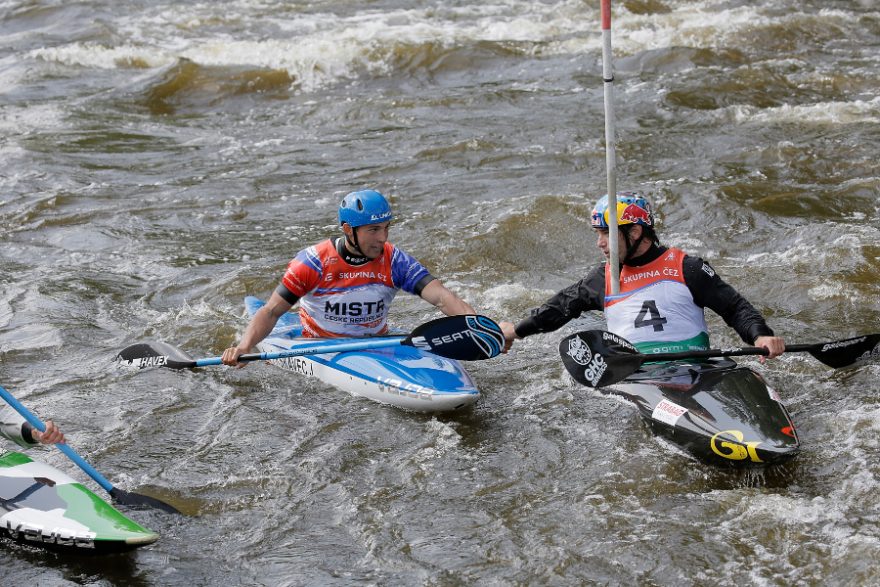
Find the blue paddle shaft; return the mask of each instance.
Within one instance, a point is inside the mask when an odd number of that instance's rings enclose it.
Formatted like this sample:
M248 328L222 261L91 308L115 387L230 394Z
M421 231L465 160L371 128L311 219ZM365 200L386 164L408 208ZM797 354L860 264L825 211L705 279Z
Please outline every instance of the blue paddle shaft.
M402 337L392 339L370 340L347 343L333 344L327 344L278 352L241 355L238 360L242 362L246 361L269 360L307 355L344 352L392 347L401 345L406 341ZM222 364L221 356L196 360L194 365L198 367Z
M71 447L64 443L59 443L54 445L67 456L84 471L96 482L109 493L113 491L113 485L87 462L75 451ZM0 386L0 396L22 416L32 426L41 432L44 432L46 428L44 423L31 412L6 390Z
M54 445L65 454L107 492L112 493L114 489L113 485L96 470L75 451L65 443L59 443Z

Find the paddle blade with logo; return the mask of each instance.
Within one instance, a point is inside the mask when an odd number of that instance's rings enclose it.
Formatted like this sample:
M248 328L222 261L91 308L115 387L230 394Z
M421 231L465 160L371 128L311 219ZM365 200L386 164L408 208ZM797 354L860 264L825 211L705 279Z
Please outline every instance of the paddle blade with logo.
M638 369L645 360L645 356L638 353L637 349L625 339L606 331L593 330L576 333L560 341L559 350L564 366L571 376L579 383L592 387L599 387L611 384L621 380Z
M786 352L805 350L822 363L833 368L839 368L859 365L880 358L880 334L870 334L843 340L809 345L791 345L787 347Z
M173 369L183 369L196 367L196 361L185 352L169 344L161 342L142 342L127 347L120 352L116 358L117 363L123 366L139 369L151 367L165 367Z
M402 343L452 359L470 361L493 358L502 352L505 340L499 325L487 317L479 315L462 315L436 319L421 325Z

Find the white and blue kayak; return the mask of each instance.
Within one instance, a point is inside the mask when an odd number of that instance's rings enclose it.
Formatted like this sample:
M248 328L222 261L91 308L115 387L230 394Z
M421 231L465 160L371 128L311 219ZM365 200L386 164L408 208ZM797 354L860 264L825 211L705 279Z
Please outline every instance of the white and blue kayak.
M459 410L479 400L480 393L473 380L458 360L447 358L415 346L398 345L388 347L287 357L269 360L272 364L295 373L315 378L352 394L413 411L426 412L441 412ZM296 313L289 312L279 319L272 333L257 346L262 353L276 353L294 350L300 347L313 347L318 343L330 345L351 345L351 338L329 339L303 338L299 317ZM263 300L250 296L245 299L246 310L251 318L264 304Z
M131 520L80 483L54 467L34 460L22 453L11 451L0 455L0 536L25 544L56 550L86 554L124 551L156 542L160 535Z

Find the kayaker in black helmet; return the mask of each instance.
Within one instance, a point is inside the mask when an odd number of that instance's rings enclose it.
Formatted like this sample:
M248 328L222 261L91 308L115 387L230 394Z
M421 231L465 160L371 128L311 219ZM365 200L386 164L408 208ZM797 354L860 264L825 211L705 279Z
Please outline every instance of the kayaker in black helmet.
M514 340L535 334L554 331L588 310L603 310L609 330L633 343L642 353L702 350L709 348L709 336L704 314L705 307L713 310L749 344L768 349L770 358L778 356L785 351L784 339L775 335L759 312L731 286L722 280L708 263L698 257L690 256L679 249L661 246L655 231L655 219L649 202L642 195L632 192L617 193L618 247L620 262L620 293L612 296L610 267L607 262L594 267L586 277L559 292L517 324L500 322L509 349ZM608 259L609 251L608 196L603 196L592 210L591 224L597 235L597 245Z
M14 442L24 448L29 448L41 444L53 444L65 442L64 433L50 420L45 421L46 429L43 433L34 428L10 406L0 399L0 435Z
M253 316L240 342L224 351L222 358L225 365L239 365L238 356L250 351L271 332L280 317L299 301L303 337L355 337L387 333L387 315L394 296L400 290L420 296L448 316L477 313L472 307L447 288L413 257L388 242L389 227L393 216L390 204L382 194L374 190L362 190L347 194L339 206L338 217L343 236L326 240L299 252L289 264L286 273L266 304Z

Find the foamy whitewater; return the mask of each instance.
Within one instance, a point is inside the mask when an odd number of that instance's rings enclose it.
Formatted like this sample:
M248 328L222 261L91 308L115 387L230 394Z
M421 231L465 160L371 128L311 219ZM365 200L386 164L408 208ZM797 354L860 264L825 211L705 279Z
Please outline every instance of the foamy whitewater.
M518 0L430 2L132 1L0 1L0 383L42 418L58 422L71 445L118 487L160 498L186 512L183 517L133 509L123 513L162 535L158 543L115 558L74 558L0 540L2 584L237 585L871 585L877 583L880 456L877 447L880 363L834 371L804 352L738 362L760 374L788 406L803 450L786 465L740 472L712 467L651 432L632 404L576 384L561 365L558 342L575 331L605 328L602 314L587 313L556 332L528 337L502 357L465 365L483 395L471 409L433 416L403 412L274 367L119 370L112 360L122 348L143 340L167 342L197 357L214 357L240 338L246 326L244 296L269 297L296 251L337 234L336 211L342 195L368 186L388 194L395 211L390 238L481 312L496 320L519 320L603 259L588 221L593 204L606 190L605 119L599 2ZM611 3L618 188L642 190L655 204L661 241L704 258L765 315L771 327L791 344L822 342L880 331L878 27L877 2L667 0ZM440 312L403 292L394 300L390 325L408 333ZM38 447L30 453L111 499L58 450ZM707 311L713 347L745 345L718 315Z

